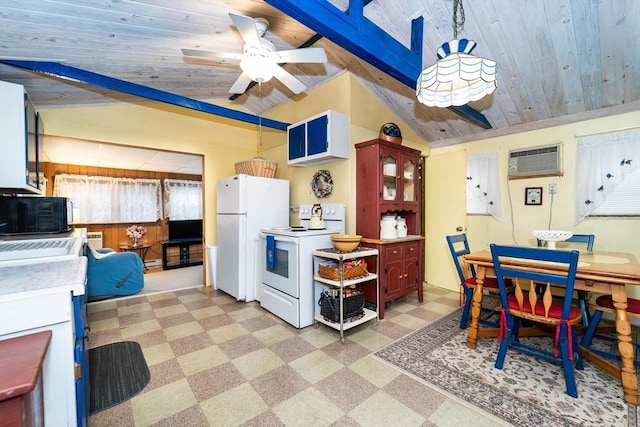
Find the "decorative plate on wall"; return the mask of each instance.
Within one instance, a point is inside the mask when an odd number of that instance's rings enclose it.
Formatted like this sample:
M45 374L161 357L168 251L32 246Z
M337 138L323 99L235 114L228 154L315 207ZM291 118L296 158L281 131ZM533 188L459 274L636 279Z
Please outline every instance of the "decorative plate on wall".
M319 198L324 198L329 196L332 192L333 187L333 183L332 178L328 170L318 170L314 175L311 181L311 187L314 194Z

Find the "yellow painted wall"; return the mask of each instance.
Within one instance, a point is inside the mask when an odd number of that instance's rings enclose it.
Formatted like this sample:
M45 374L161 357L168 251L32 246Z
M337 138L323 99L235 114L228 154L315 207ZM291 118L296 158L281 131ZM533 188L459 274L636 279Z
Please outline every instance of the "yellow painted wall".
M576 136L636 126L640 123L640 111L624 114L499 137L432 150L426 166L451 150L466 150L468 155L486 152L498 152L504 212L506 223L502 224L488 216L467 216L467 234L472 250L487 248L490 243L529 245L535 245L535 240L531 233L532 229L565 229L580 233L596 235L594 249L612 251L631 252L640 260L640 218L589 218L574 226L574 186L577 144ZM562 160L564 175L560 177L533 178L507 181L508 150L545 145L562 141ZM427 281L435 285L458 290L458 283L453 266L450 262L448 278L437 266L431 266L432 271L427 270ZM524 206L524 187L543 187L544 193L542 206ZM446 195L448 188L436 179L430 179L427 183L427 204ZM439 221L427 219L427 239L441 228ZM557 183L558 190L551 207L551 197L548 193L549 183ZM630 295L640 296L640 289L632 289ZM549 223L550 214L552 219L550 228ZM459 167L455 170L465 170Z

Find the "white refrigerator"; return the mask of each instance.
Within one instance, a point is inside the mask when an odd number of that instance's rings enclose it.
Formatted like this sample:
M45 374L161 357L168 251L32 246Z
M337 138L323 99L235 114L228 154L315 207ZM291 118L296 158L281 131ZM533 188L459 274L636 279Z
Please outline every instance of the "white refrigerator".
M262 247L259 235L261 229L268 228L289 226L289 181L278 179L257 177L241 174L219 180L217 184L217 288L242 301L250 302L259 298L258 292L260 279L259 252Z

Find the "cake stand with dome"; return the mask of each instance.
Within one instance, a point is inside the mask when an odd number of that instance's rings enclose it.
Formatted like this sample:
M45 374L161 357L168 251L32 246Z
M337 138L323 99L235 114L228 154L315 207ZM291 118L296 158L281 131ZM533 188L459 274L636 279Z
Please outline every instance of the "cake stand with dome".
M565 241L573 236L573 232L569 231L555 230L533 230L532 233L537 239L545 241L548 243L548 249L556 249L556 242L561 241Z

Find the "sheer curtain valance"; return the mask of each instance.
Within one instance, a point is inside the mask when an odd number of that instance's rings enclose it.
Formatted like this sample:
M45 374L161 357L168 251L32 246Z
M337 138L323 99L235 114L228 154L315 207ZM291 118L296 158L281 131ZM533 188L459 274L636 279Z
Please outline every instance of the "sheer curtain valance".
M575 184L576 192L575 206L576 210L575 225L588 216L607 199L608 195L620 185L629 175L640 167L640 129L636 129L582 138L578 139L576 166L576 180Z
M172 220L202 219L202 181L164 179L164 208L165 216Z
M500 185L498 177L498 153L481 153L467 156L467 213L489 214L499 222L504 223L500 190Z
M73 203L74 212L80 218L74 218L74 222L89 223L113 223L154 222L162 218L161 184L159 179L137 179L79 175L59 174L55 176L53 195L61 197L69 197Z

